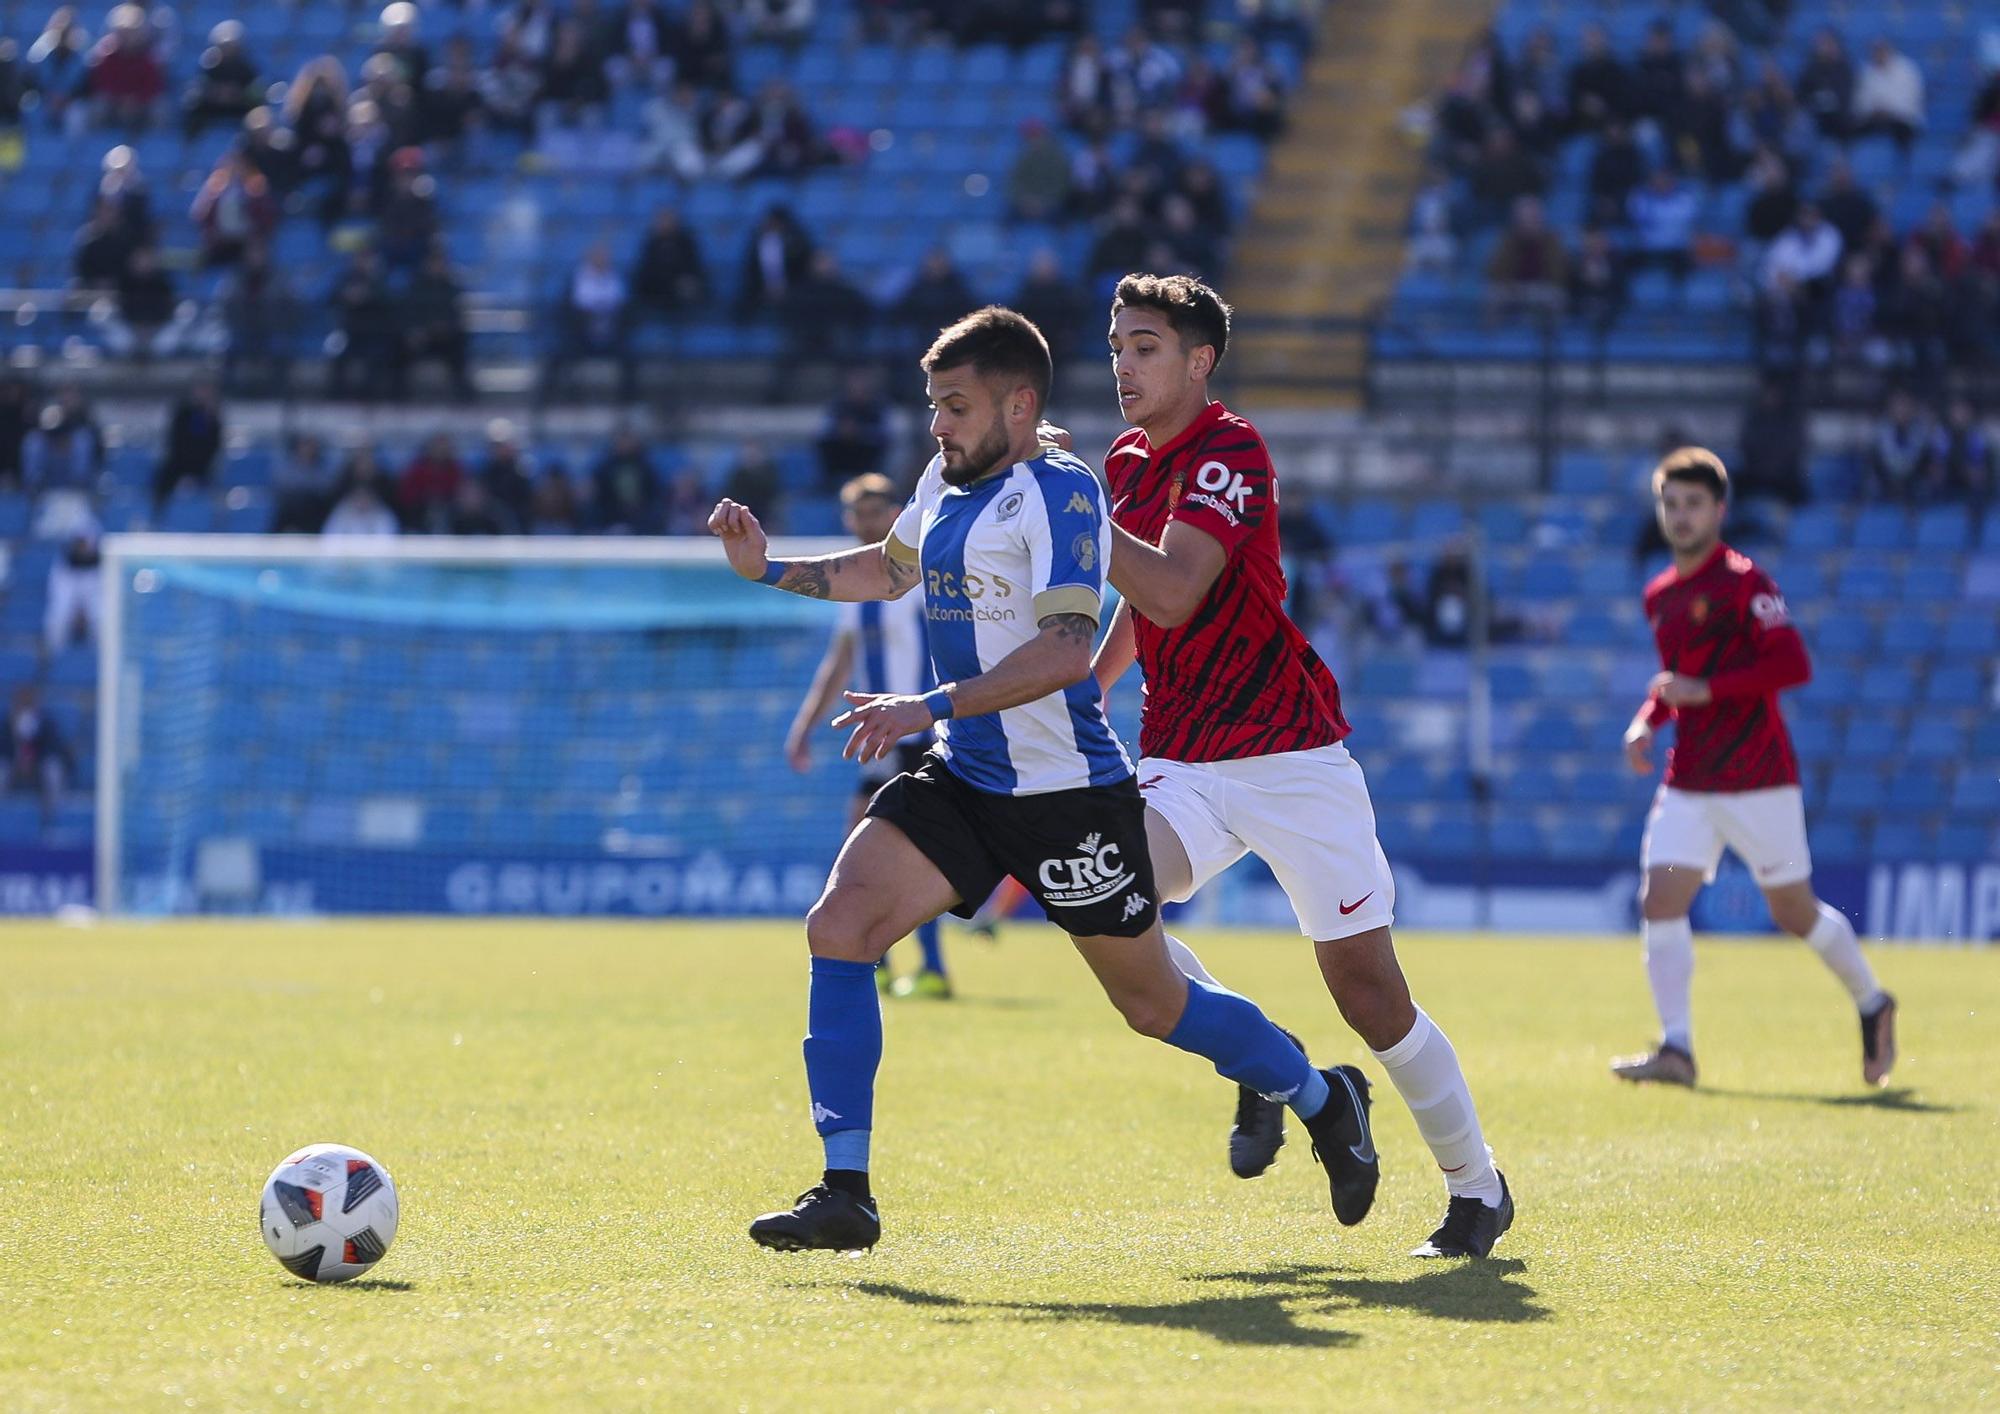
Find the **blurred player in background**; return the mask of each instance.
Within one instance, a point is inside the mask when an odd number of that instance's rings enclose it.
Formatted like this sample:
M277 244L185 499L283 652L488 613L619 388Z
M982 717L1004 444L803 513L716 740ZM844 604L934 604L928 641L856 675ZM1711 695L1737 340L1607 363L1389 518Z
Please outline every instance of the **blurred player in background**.
M1654 731L1671 719L1676 741L1649 816L1642 846L1642 929L1646 966L1661 1027L1661 1043L1648 1054L1614 1060L1612 1071L1623 1079L1693 1085L1697 1076L1691 1038L1692 937L1689 910L1703 883L1713 880L1724 847L1733 850L1750 869L1778 926L1806 941L1848 990L1860 1013L1864 1080L1881 1084L1896 1061L1896 1001L1879 986L1847 918L1814 895L1798 765L1778 703L1778 692L1807 682L1811 672L1803 642L1773 579L1721 540L1729 483L1722 461L1705 448L1685 447L1667 454L1653 474L1657 517L1675 562L1644 589L1645 608L1663 665L1625 736L1627 758L1635 773L1651 775Z
M1493 1160L1451 1041L1412 1000L1390 937L1395 884L1378 842L1364 774L1342 743L1349 732L1334 677L1284 609L1277 489L1271 458L1254 426L1209 397L1208 382L1227 347L1230 310L1212 289L1186 276L1131 275L1116 288L1109 336L1121 412L1133 428L1116 440L1105 462L1116 529L1110 578L1123 597L1095 661L1098 684L1105 692L1137 658L1145 681L1139 776L1147 804L1147 835L1163 900L1181 901L1251 851L1263 859L1283 886L1339 1010L1388 1072L1447 1179L1445 1220L1413 1256L1486 1256L1513 1219L1512 1197ZM1281 1110L1250 1088L1240 1091L1230 1162L1241 1177L1262 1172L1283 1142ZM1352 1066L1339 1073L1365 1106L1366 1082ZM1197 977L1208 976L1183 944L1180 964Z
M812 560L769 562L764 534L748 509L724 500L710 520L737 574L804 596L848 602L898 597L923 580L928 646L942 685L924 696L850 694L848 754L865 761L889 755L897 741L935 721L940 741L919 769L885 785L845 845L805 926L812 959L805 1060L813 1117L826 1151L823 1178L789 1209L759 1216L749 1235L778 1250L870 1248L881 1228L868 1173L875 1077L882 1053L881 1009L871 977L877 958L918 923L952 909L965 916L1008 873L1020 878L1075 945L1131 1028L1208 1059L1226 1078L1291 1101L1318 1142L1338 1215L1367 1211L1377 1179L1365 1114L1246 998L1182 973L1165 946L1146 842L1145 810L1127 754L1105 719L1089 668L1111 539L1102 486L1080 459L1039 445L1038 423L1053 377L1047 342L1033 324L1015 312L989 307L944 330L923 360L939 452L882 543Z
M936 686L924 637L923 593L920 587L901 599L843 604L839 622L788 733L785 748L788 762L797 773L811 769L811 739L849 687L867 694L923 695ZM887 538L903 503L888 477L870 473L848 481L840 491L844 524L862 546L880 545ZM937 919L919 924L915 932L922 951L922 968L894 981L885 956L876 981L895 995L947 999L952 994L941 946ZM846 831L859 824L870 798L897 773L918 769L934 735L927 727L898 742L893 755L861 764Z

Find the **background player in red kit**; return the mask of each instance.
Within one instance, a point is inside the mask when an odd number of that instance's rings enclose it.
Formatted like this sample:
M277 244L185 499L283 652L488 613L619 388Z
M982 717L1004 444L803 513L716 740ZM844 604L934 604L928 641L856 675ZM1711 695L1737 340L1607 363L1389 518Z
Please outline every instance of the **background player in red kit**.
M1669 453L1653 473L1657 515L1675 562L1645 588L1645 611L1656 638L1663 668L1624 738L1632 769L1649 775L1655 728L1672 719L1677 738L1646 826L1643 846L1642 929L1647 967L1663 1040L1652 1053L1613 1061L1613 1073L1629 1080L1693 1084L1697 1076L1691 1041L1692 936L1688 910L1727 846L1749 866L1778 926L1804 939L1848 989L1861 1013L1864 1079L1879 1085L1895 1063L1895 1001L1880 988L1846 917L1813 893L1798 768L1776 695L1811 676L1805 649L1774 581L1720 538L1727 502L1727 472L1713 452L1692 446Z
M1446 1175L1450 1197L1445 1221L1414 1256L1485 1256L1512 1219L1513 1203L1485 1142L1464 1076L1449 1040L1412 1001L1390 937L1395 884L1375 836L1373 811L1361 769L1342 743L1349 732L1334 677L1283 608L1286 585L1280 562L1276 484L1269 454L1253 426L1208 396L1208 380L1227 348L1229 310L1212 289L1188 277L1133 275L1118 285L1109 336L1122 414L1133 426L1112 447L1106 463L1114 526L1110 579L1124 597L1095 664L1106 689L1137 657L1145 677L1139 773L1158 890L1164 899L1181 900L1250 851L1264 859L1284 888L1341 1013L1387 1070ZM1250 1176L1239 1150L1261 1130L1282 1143L1279 1106L1250 1096L1239 1107L1231 1166ZM1341 1067L1323 1074L1351 1086L1358 1070ZM1184 946L1175 952L1183 967L1207 977Z

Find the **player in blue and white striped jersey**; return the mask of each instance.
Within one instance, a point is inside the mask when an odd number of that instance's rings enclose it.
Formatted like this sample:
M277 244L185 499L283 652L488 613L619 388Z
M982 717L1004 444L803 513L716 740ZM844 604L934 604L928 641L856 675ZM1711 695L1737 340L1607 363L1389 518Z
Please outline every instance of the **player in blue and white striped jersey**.
M787 734L785 747L788 764L801 773L812 767L812 735L823 726L846 689L872 695L921 695L936 687L927 646L923 595L917 590L899 600L875 600L843 604L837 626ZM879 545L888 535L904 503L893 482L877 472L851 478L840 490L844 524L862 545ZM922 955L921 967L892 980L889 956L885 956L877 973L878 984L895 995L946 1000L952 995L937 919L920 923L915 932ZM881 761L860 763L847 831L858 825L870 800L896 773L918 769L935 736L928 726L897 743L895 753Z
M1016 312L989 307L942 332L923 360L939 452L912 500L882 544L810 560L771 563L757 518L736 502L721 502L709 520L738 574L808 597L853 601L899 597L923 581L930 653L942 686L923 696L850 694L848 755L873 761L926 722L940 722L940 745L919 770L889 782L847 841L805 926L812 962L805 1058L814 1121L825 1148L824 1175L792 1208L757 1218L750 1236L771 1249L870 1248L881 1232L868 1174L875 1076L882 1053L881 1013L872 977L875 961L918 922L949 910L964 916L1008 873L1022 880L1083 956L1132 1028L1209 1059L1223 1076L1294 1104L1326 1158L1337 1201L1372 1199L1375 1177L1363 1102L1330 1095L1327 1079L1251 1001L1180 971L1161 932L1141 800L1130 762L1087 686L1110 546L1103 490L1084 462L1040 445L1037 426L1053 379L1047 344L1035 326ZM1350 1150L1366 1169L1340 1170L1335 1150Z

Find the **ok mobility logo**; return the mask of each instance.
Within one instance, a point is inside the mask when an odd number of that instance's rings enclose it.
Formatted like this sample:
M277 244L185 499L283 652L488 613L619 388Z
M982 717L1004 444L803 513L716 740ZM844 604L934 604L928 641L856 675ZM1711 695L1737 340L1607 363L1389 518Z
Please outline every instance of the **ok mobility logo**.
M929 620L945 622L1012 622L1016 617L1015 609L1006 602L1014 597L1017 587L1000 575L982 575L970 572L960 575L945 570L933 569L928 572L925 589L925 610Z

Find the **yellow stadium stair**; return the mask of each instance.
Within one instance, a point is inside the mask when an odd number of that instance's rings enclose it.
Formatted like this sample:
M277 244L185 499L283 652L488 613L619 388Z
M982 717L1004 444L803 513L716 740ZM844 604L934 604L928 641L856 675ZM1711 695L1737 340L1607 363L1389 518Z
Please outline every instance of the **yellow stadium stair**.
M1271 150L1267 171L1234 255L1227 293L1242 320L1234 382L1247 407L1355 406L1367 351L1361 331L1313 327L1318 319L1358 319L1389 293L1400 268L1407 210L1422 171L1423 152L1399 124L1403 110L1440 92L1467 43L1491 19L1492 0L1336 0L1324 8L1318 40L1299 90L1289 103L1289 128Z

